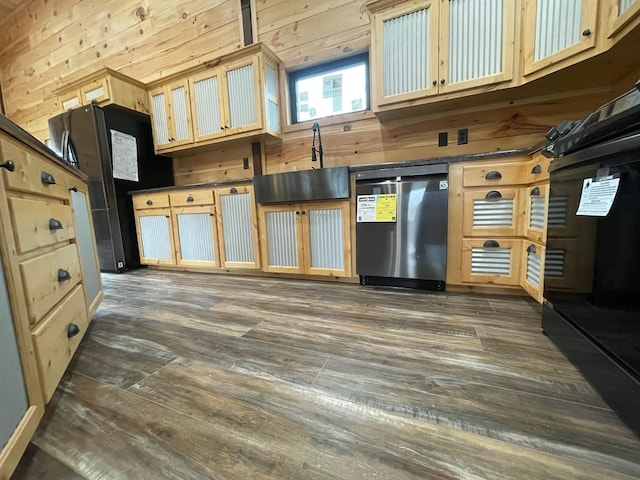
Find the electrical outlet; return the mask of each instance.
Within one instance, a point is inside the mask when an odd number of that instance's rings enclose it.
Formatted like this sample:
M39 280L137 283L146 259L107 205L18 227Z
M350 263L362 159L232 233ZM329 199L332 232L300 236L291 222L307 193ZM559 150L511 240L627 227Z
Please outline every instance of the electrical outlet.
M458 132L458 142L457 140L458 145L463 145L468 144L468 130L469 129L465 128L463 129L459 129Z
M243 157L243 168L245 169L249 169L249 160L246 156L244 159Z
M438 145L439 147L443 147L448 145L448 133L446 132L440 132L438 135Z

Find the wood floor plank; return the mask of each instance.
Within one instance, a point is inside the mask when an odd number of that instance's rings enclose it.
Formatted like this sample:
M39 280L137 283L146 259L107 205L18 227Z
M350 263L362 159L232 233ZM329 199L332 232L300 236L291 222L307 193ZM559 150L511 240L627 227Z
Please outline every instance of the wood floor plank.
M296 425L301 425L314 441L315 451L323 459L323 448L335 448L336 464L341 464L351 456L368 458L367 464L376 468L369 472L350 471L344 478L406 478L407 474L431 479L454 478L485 478L489 479L512 478L594 478L633 478L621 472L617 472L506 442L426 421L419 416L403 415L383 409L373 402L366 402L366 392L361 391L357 399L349 401L326 394L324 390L274 382L220 369L204 362L188 362L178 359L137 385L132 386L131 390L149 398L155 398L174 407L205 417L212 406L208 404L206 392L215 392L216 398L225 397L225 403L234 402L233 415L242 417L242 411L263 412L260 417L279 418L291 424L292 437L303 451L307 447L297 435ZM165 387L189 377L187 391L175 391ZM395 469L391 476L387 477L382 467ZM257 428L270 428L268 423Z
M628 479L640 477L640 441L628 430L576 370L540 332L540 312L526 299L361 287L355 284L139 270L121 275L103 274L105 298L78 352L47 410L33 443L43 452L86 480L149 479L419 479Z
M47 453L43 450L32 443L28 447L12 477L15 480L37 479L42 480L83 480L86 478L79 475L57 459Z

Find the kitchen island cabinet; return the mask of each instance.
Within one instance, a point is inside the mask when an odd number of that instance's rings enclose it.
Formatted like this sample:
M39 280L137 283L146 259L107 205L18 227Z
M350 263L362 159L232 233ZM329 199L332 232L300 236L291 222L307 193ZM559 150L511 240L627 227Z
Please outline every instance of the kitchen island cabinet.
M81 173L65 165L46 147L4 117L0 117L0 320L1 337L0 362L0 479L9 477L29 442L43 414L45 404L49 401L87 329L88 324L103 298L86 179Z

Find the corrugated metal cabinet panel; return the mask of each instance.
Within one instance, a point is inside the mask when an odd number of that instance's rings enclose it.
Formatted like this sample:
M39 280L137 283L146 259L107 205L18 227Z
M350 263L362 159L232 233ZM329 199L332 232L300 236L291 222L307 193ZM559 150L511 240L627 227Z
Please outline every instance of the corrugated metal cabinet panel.
M262 107L260 91L260 67L257 55L253 57L225 65L223 78L224 92L223 98L226 114L224 129L227 135L235 134L262 128Z
M173 230L176 247L176 263L180 265L219 267L218 240L214 205L177 208L172 209Z
M480 238L478 239L463 239L462 246L461 279L465 282L502 285L520 285L521 254L522 240L518 239L490 238Z
M175 264L176 260L174 242L172 233L171 210L167 207L147 210L135 210L136 226L140 251L141 264L160 265L168 265Z
M526 211L524 221L524 236L531 241L544 242L546 238L547 226L548 190L548 184L541 184L523 188L523 194L526 204Z
M551 68L555 69L565 67L581 59L578 54L596 46L598 0L565 0L561 2L554 0L524 0L522 24L523 28L524 74L528 75L543 69Z
M263 261L263 268L264 272L285 273L304 273L303 254L303 241L301 219L301 206L297 204L288 204L284 205L259 206L261 256Z
M233 268L256 269L260 268L260 251L258 231L258 222L252 184L251 185L237 186L222 187L214 189L220 244L220 261L222 266L226 268Z
M199 74L189 78L189 84L191 95L191 108L193 121L194 135L194 141L200 141L220 137L225 135L225 117L220 69L216 69L212 71L208 70Z
M524 211L520 204L520 188L508 188L496 187L492 189L467 190L463 194L463 236L486 236L490 235L509 236L515 236L519 234L521 221L524 216Z
M521 271L520 286L538 302L542 303L542 297L544 281L545 259L545 247L539 243L529 242L525 240L523 244L520 272Z

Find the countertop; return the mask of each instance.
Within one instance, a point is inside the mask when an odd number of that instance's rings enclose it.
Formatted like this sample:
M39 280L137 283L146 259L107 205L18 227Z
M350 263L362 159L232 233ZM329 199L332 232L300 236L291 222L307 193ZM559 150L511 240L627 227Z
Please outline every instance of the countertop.
M161 192L165 191L186 190L190 190L198 188L217 187L227 185L246 183L252 183L252 177L247 177L249 178L210 182L177 186L169 186L138 190L130 191L127 193L130 195Z
M18 141L35 150L49 159L54 163L85 181L88 181L88 176L79 170L65 162L51 149L5 116L0 113L0 129Z

